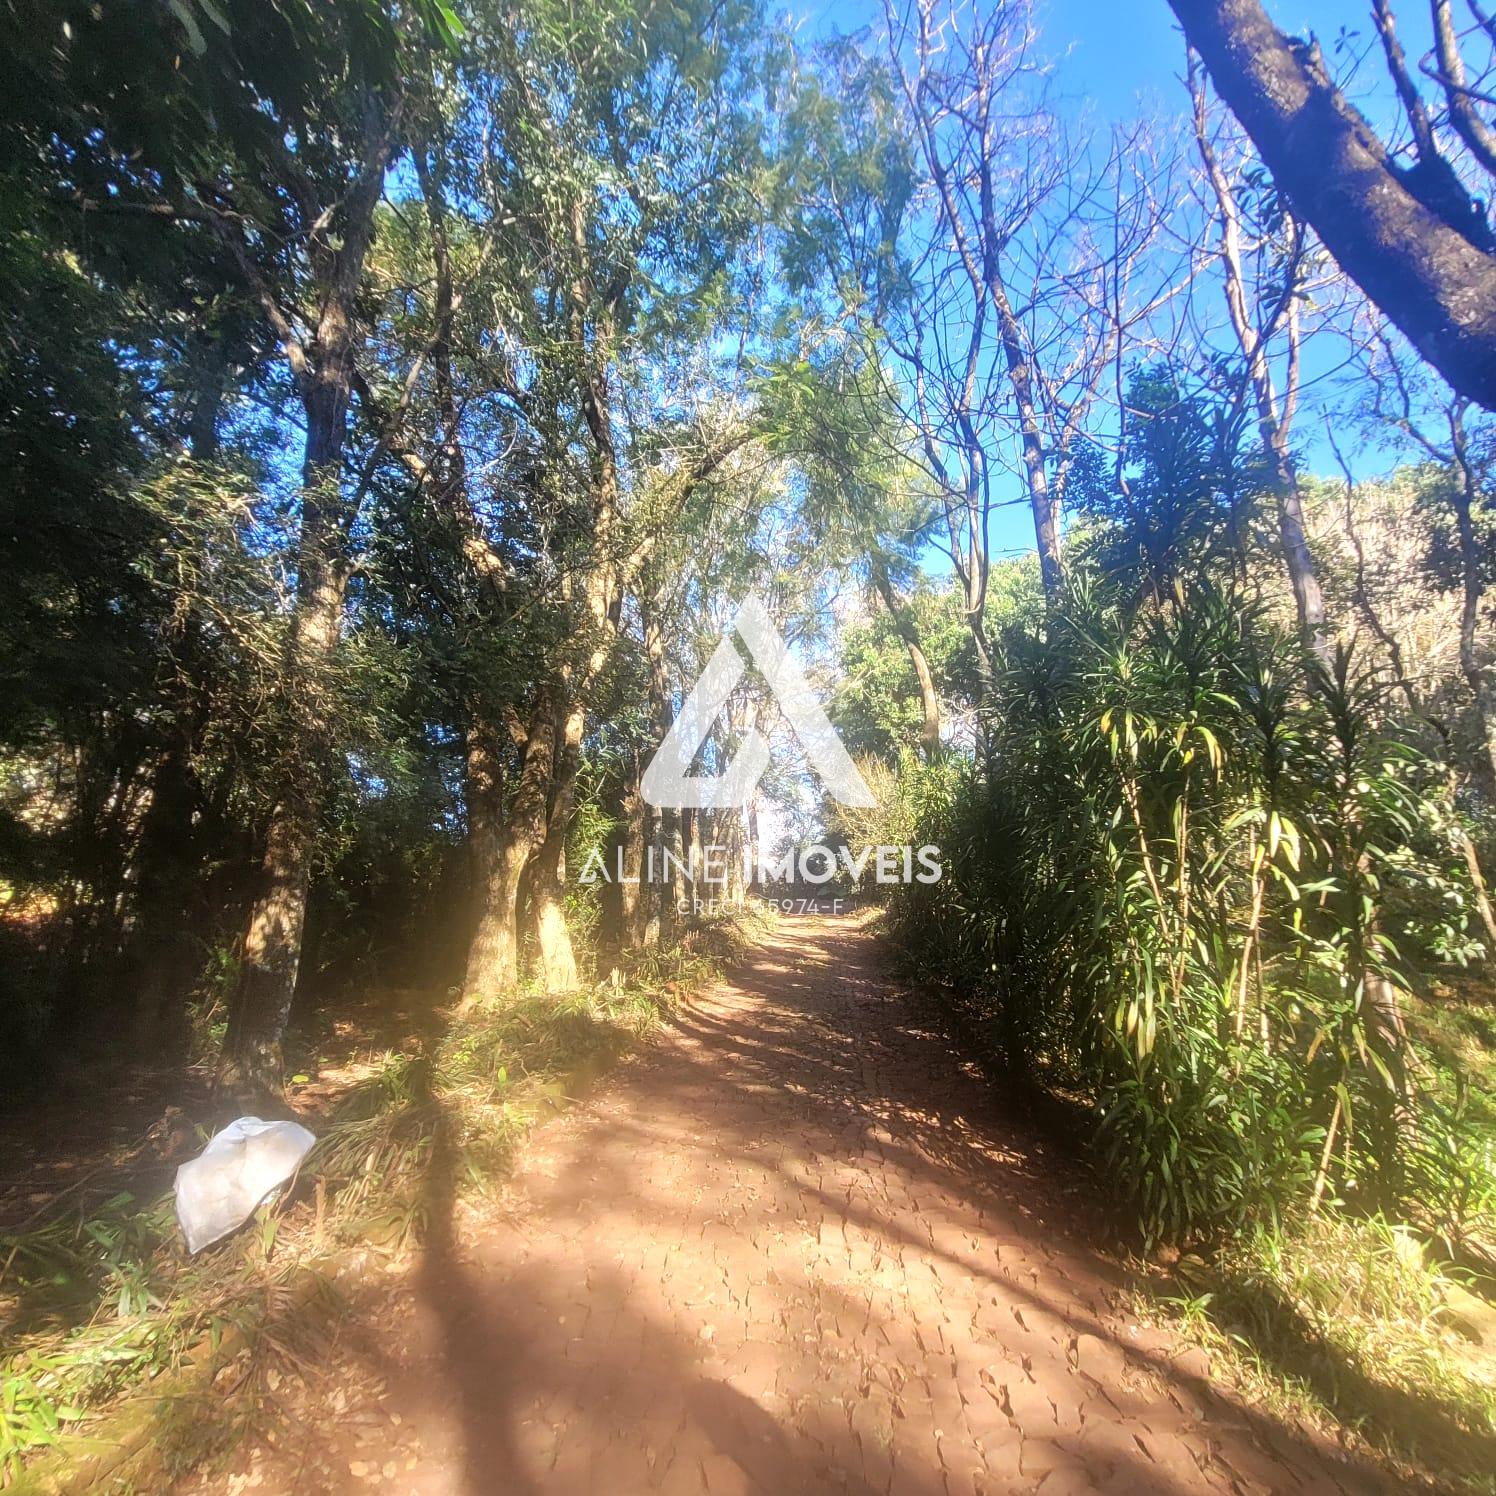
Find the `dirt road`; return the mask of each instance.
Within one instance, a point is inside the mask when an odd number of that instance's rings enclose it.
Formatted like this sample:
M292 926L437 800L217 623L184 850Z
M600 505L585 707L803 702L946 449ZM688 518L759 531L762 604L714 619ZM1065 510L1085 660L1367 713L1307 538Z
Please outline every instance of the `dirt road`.
M876 942L852 920L796 920L582 1104L535 1133L503 1216L438 1222L426 1264L382 1324L366 1329L358 1354L381 1371L374 1405L335 1388L302 1488L355 1485L421 1492L909 1493L916 1496L1012 1491L1375 1490L1374 1478L1210 1385L1205 1359L1127 1321L1115 1269L1085 1246L1083 1180L1001 1116L986 1085L964 1068L915 1002L882 975ZM233 1477L234 1488L286 1484L285 1466Z

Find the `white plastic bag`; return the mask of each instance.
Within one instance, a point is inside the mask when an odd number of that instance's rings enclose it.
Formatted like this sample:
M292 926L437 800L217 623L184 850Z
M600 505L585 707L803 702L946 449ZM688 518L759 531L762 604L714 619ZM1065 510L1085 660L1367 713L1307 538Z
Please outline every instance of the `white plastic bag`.
M314 1134L292 1121L267 1122L248 1115L235 1120L213 1136L200 1155L178 1167L175 1183L176 1212L191 1255L224 1237L243 1224L270 1193L293 1176L315 1140Z

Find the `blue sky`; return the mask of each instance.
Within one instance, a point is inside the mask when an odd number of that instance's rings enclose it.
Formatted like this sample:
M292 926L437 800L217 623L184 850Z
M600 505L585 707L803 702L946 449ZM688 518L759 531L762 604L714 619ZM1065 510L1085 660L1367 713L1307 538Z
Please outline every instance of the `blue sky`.
M1181 112L1184 44L1166 0L1036 0L1042 51L1056 60L1056 86L1065 108L1087 115L1098 128L1146 115ZM1350 42L1358 52L1375 42L1368 0L1265 0L1269 11L1283 29L1303 36L1313 31L1338 74L1345 60L1335 50L1342 29L1360 34ZM883 17L882 0L792 0L791 13L803 18L804 33L816 37L854 30ZM1324 355L1316 356L1311 342L1305 361L1306 382L1312 386L1295 437L1309 469L1326 474L1337 471L1314 408L1312 380L1327 367ZM992 548L995 555L1033 549L1032 525L1025 505L1000 508L993 517ZM1375 119L1386 119L1391 100L1378 52L1361 71L1362 87L1350 90L1357 103ZM1426 6L1403 4L1398 15L1400 35L1415 62L1430 46ZM1394 460L1383 450L1349 454L1359 476L1387 469Z
M1087 100L1102 117L1121 121L1137 113L1137 99L1174 103L1183 59L1183 43L1166 0L1035 0L1044 49L1058 59L1064 57L1063 92L1067 97ZM1341 28L1360 32L1362 44L1373 39L1368 0L1267 0L1267 10L1284 29L1303 36L1312 30L1333 62L1333 44ZM802 17L813 36L853 30L882 16L882 0L801 0L788 6L792 14ZM1427 6L1403 4L1398 11L1399 30L1408 51L1415 60L1429 45Z

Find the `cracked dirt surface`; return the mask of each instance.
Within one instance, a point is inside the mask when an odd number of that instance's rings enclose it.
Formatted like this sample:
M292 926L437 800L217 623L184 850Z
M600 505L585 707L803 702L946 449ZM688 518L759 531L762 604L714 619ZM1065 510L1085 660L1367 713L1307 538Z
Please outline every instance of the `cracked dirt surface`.
M884 976L876 941L852 919L793 919L587 1099L531 1135L506 1210L438 1216L423 1264L357 1332L362 1365L381 1368L373 1399L334 1387L314 1420L316 1460L257 1457L212 1489L371 1487L422 1493L841 1492L948 1496L1027 1491L1362 1491L1384 1489L1376 1473L1212 1385L1205 1356L1126 1319L1117 1267L1086 1246L1086 1180L996 1108L989 1086L958 1061L922 1006Z

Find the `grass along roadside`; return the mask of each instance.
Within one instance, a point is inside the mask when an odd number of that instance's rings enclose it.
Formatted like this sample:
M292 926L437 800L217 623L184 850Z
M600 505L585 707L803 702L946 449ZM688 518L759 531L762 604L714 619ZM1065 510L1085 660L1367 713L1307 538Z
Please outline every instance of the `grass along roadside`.
M1255 1405L1379 1453L1412 1489L1431 1483L1440 1490L1496 1493L1496 1312L1463 1289L1461 1273L1430 1255L1422 1239L1405 1225L1326 1210L1291 1221L1257 1227L1210 1260L1187 1254L1167 1272L1143 1270L1133 1306L1139 1318L1168 1325L1211 1353L1216 1374L1238 1385Z
M1209 1352L1214 1375L1239 1387L1251 1404L1374 1454L1410 1487L1496 1494L1496 1284L1489 1182L1495 1175L1487 1141L1484 1156L1456 1160L1468 1188L1446 1211L1424 1207L1412 1223L1352 1213L1330 1198L1320 1209L1258 1222L1237 1236L1188 1253L1127 1254L1134 1279L1130 1310L1142 1322L1166 1327ZM1408 1000L1407 1023L1419 1055L1421 1081L1444 1106L1466 1108L1489 1139L1496 1088L1496 1030L1489 987L1469 981ZM990 1021L959 981L935 978L906 952L884 910L875 912L872 925L904 979L933 1000L957 1046L1011 1092ZM1027 1112L1081 1159L1097 1116L1084 1097L1042 1070L1027 1079ZM1441 1183L1458 1173L1446 1165Z
M1167 1274L1148 1275L1137 1307L1147 1317L1167 1320L1210 1351L1257 1401L1326 1430L1346 1429L1397 1465L1403 1476L1428 1475L1450 1490L1496 1493L1496 1105L1496 1004L1489 984L1459 971L1407 999L1406 1020L1425 1090L1445 1110L1468 1117L1466 1156L1441 1161L1436 1188L1420 1190L1411 1222L1348 1214L1333 1207L1258 1225L1209 1260L1187 1255Z
M480 1191L500 1176L527 1129L648 1033L680 1000L705 986L752 937L751 916L701 927L678 946L640 954L620 984L600 984L560 999L522 991L509 1002L467 1014L416 1055L393 1054L343 1098L291 1191L230 1239L188 1260L176 1230L171 1196L138 1201L125 1191L86 1213L64 1210L0 1241L0 1487L47 1489L74 1464L93 1481L101 1455L147 1441L169 1470L185 1469L232 1443L281 1379L315 1363L330 1327L333 1280L369 1255L398 1256L421 1238L429 1197L424 1183L439 1129L457 1167L459 1189ZM149 1439L119 1437L108 1425L121 1413L138 1436L144 1400ZM214 1417L191 1416L206 1391L214 1396Z

